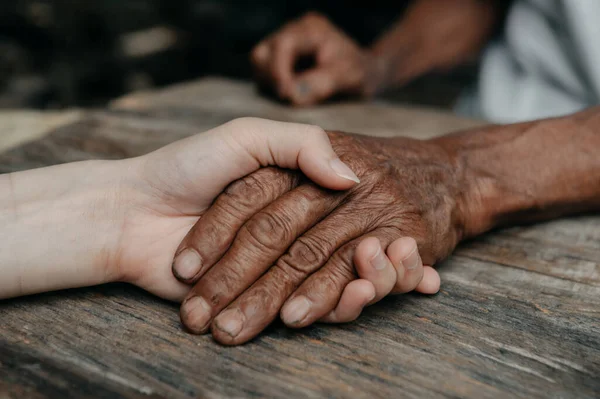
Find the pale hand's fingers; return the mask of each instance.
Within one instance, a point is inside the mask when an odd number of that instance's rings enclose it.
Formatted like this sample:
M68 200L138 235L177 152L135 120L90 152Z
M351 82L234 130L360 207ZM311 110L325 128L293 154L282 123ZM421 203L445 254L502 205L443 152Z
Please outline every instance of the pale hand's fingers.
M357 319L360 315L363 309L375 300L376 294L376 289L371 281L363 279L356 279L347 284L337 305L338 306L318 321L328 323L348 323Z
M396 270L397 276L397 281L391 292L397 294L406 293L415 290L422 281L424 276L424 267L418 249L416 241L410 237L402 237L392 242L388 247L386 252L389 258ZM424 286L429 287L431 282L426 281ZM429 271L427 277L434 277Z
M436 294L440 289L441 282L439 274L433 267L429 266L424 266L424 271L423 278L414 290L418 292L424 294Z
M388 257L378 238L374 237L367 237L357 246L354 256L354 264L359 278L370 281L375 288L376 296L372 299L371 304L377 302L389 294L393 288L397 279L396 271L392 263Z
M373 304L377 302L389 294L396 284L397 278L396 270L387 256L378 238L374 237L368 237L360 242L355 251L354 256L354 263L359 279L351 282L345 287L341 297L336 307L318 321L330 323L345 323L353 321L359 316L365 306ZM374 290L373 296L365 301L367 290L367 284Z
M358 279L351 282L345 287L338 304L334 310L319 320L325 323L347 323L356 320L360 315L365 307L377 302L376 297L376 289L373 283L367 279ZM430 266L424 266L424 275L422 280L415 289L415 291L424 294L436 294L439 290L440 284L440 280L438 272Z
M384 228L379 228L365 236L352 240L337 250L324 266L309 276L293 293L286 301L280 312L282 321L288 326L296 328L305 327L326 316L336 308L342 297L345 287L356 278L355 268L353 262L356 250L360 243L368 237L374 237L385 246L394 240L395 230ZM391 266L387 266L382 269L392 274ZM368 267L375 268L372 264Z
M360 314L364 307L376 303L395 289L399 292L405 292L412 291L411 287L415 282L420 274L418 268L423 268L422 278L413 290L425 294L434 294L439 291L440 281L438 272L430 266L422 266L421 262L407 272L404 266L395 257L404 257L406 264L414 255L413 251L417 244L413 240L404 238L396 240L395 247L401 244L402 248L392 248L397 266L393 265L391 260L381 248L380 241L373 237L369 237L361 242L357 248L354 257L354 263L358 274L361 280L356 280L348 284L344 290L337 307L319 321L333 323L345 323L355 320ZM365 281L370 283L375 290L375 295L369 302L363 302L364 296L358 288L358 281Z

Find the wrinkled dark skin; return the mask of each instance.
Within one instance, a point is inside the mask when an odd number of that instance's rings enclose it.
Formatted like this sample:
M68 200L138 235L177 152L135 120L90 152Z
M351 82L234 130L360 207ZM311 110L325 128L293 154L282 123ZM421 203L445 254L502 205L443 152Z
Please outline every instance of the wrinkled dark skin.
M212 325L213 335L222 343L237 344L252 338L273 321L290 295L305 295L320 308L294 326L307 325L321 318L336 306L344 286L356 277L351 257L360 240L368 236L378 237L384 248L395 239L408 236L416 239L424 264L434 264L452 251L461 238L462 214L457 200L463 183L460 165L441 147L432 141L422 141L405 138L378 138L330 132L330 138L337 154L361 179L360 184L346 192L335 192L322 189L303 179L299 173L272 168L263 169L231 185L185 240L194 243L203 260L203 270L193 280L199 280L189 296L200 295L212 306L212 317L225 309L239 309L245 317L244 329L234 338L219 330L218 318ZM204 333L211 326L190 325L183 311L182 320L194 333Z
M362 180L359 184L347 192L329 192L308 183L298 173L270 168L262 169L233 184L216 201L185 238L179 249L195 248L204 260L202 271L190 281L198 281L182 306L181 319L191 332L202 333L211 329L216 341L231 345L243 343L254 337L276 318L285 302L303 295L310 299L314 307L305 318L287 323L289 327L302 327L319 320L335 307L346 284L356 277L352 262L353 250L362 239L371 236L378 237L383 247L399 237L414 237L424 264L434 264L449 254L461 239L478 235L491 229L516 223L533 222L580 212L598 211L600 207L600 106L565 117L503 126L490 126L422 141L405 138L383 139L340 133L329 133L334 149ZM195 296L202 296L210 305L210 317L201 326L186 311L186 301ZM223 331L224 320L231 320L233 316L241 318L242 324L235 335Z

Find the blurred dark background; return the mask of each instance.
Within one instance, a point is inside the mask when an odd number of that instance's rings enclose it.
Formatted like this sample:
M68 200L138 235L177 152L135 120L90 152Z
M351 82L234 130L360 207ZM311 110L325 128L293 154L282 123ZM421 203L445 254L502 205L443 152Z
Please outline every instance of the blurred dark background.
M2 0L0 7L0 108L62 108L72 106L101 106L111 99L131 91L161 86L208 75L216 75L250 79L252 74L247 54L256 43L286 22L310 10L320 11L362 44L369 44L404 12L410 0L329 1L222 0ZM391 96L397 100L445 106L473 75L473 67L460 69L450 76L428 77ZM444 94L431 94L431 87Z

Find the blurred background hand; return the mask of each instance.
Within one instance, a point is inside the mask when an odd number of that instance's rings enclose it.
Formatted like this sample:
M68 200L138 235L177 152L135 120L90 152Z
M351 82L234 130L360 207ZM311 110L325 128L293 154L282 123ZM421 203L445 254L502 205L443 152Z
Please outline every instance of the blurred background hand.
M259 82L273 88L280 98L287 100L296 105L313 105L339 93L367 96L374 94L374 86L369 83L375 81L377 72L374 58L364 49L321 14L311 12L285 26L261 42L253 49L251 57ZM302 60L311 65L304 70L297 71L297 63Z
M251 58L259 82L274 91L280 98L300 106L313 105L328 99L337 94L346 94L369 98L380 92L402 86L431 72L447 71L473 61L491 36L501 13L494 0L479 1L475 0L419 0L412 3L406 12L372 43L363 47L322 14L311 12L287 24L258 44L252 51Z

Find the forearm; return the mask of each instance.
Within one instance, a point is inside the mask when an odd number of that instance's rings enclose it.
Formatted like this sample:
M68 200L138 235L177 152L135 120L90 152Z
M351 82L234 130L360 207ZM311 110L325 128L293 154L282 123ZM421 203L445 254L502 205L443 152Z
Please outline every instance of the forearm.
M103 254L103 248L108 247L108 241L116 239L114 225L107 215L115 192L109 188L107 167L110 163L102 161L89 161L9 174L0 175L0 298L5 298L59 289L104 283L112 279L106 266L108 260Z
M490 37L501 14L496 0L419 0L413 4L396 24L372 45L370 52L374 60L373 85L377 86L373 91L377 91L387 86L399 85L433 70L446 69L465 63L478 54Z
M566 117L512 125L491 127L486 129L453 134L436 140L454 156L458 166L463 171L465 183L462 202L465 213L465 236L473 236L498 226L548 219L575 213L600 210L600 158L598 154L600 147L600 106Z

